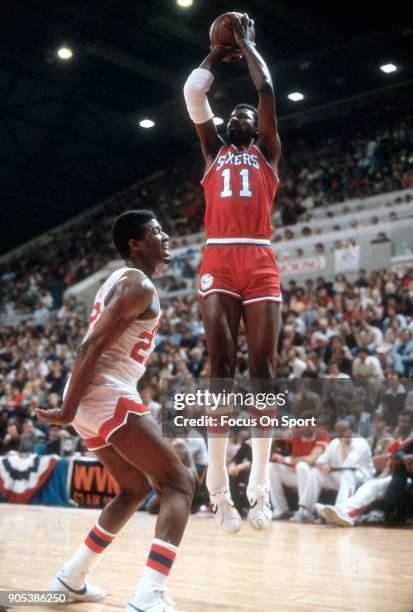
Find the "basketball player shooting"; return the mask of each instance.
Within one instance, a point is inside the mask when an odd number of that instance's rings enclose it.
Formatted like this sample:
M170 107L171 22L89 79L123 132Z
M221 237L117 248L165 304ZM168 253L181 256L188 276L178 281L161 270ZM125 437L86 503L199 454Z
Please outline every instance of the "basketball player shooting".
M224 16L232 30L237 48L216 44L198 68L192 72L185 83L184 92L188 112L196 128L206 166L202 182L206 201L205 225L206 245L200 270L199 291L210 362L211 379L233 379L235 372L239 327L242 316L248 341L250 379L255 381L255 391L268 388L275 375L275 358L279 332L281 295L278 268L270 241L272 233L271 210L279 182L277 168L280 157L281 146L278 134L273 85L267 65L254 46L254 23L245 15L230 13ZM237 105L231 113L227 125L227 145L218 134L206 95L214 79L213 70L220 61L231 61L244 57L259 98L258 109L243 103ZM237 532L241 525L240 517L231 500L225 461L228 431L225 436L208 433L209 460L207 485L218 523L226 532ZM252 434L253 459L247 494L251 508L247 516L255 529L266 529L271 523L271 508L269 502L269 462L272 436L261 433L261 437Z
M120 492L103 510L97 522L71 560L65 564L52 581L49 588L54 591L67 591L71 600L96 601L105 598L106 592L85 580L92 567L151 490L150 482L157 491L160 502L160 510L155 529L155 535L144 572L125 611L173 612L176 608L165 592L165 581L173 563L189 516L193 494L193 479L168 442L162 438L160 427L141 400L137 391L137 383L145 371L147 361L154 347L160 318L160 305L156 290L151 280L157 266L170 260L168 237L151 211L140 210L125 212L116 219L112 229L113 241L121 257L125 259L125 266L114 272L98 291L88 329L79 351L64 397L63 409L38 410L37 414L51 423L72 425L85 442L114 477L120 486Z

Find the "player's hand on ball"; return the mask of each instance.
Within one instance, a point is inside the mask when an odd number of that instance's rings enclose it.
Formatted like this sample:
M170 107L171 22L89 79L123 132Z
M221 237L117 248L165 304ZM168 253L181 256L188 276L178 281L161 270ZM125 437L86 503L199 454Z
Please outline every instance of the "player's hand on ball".
M255 29L254 22L246 13L239 19L234 16L233 23L233 27L234 37L236 41L237 45L241 46L244 42L250 42L255 45Z
M216 45L211 49L223 62L230 63L236 61L242 58L241 50L237 48L228 46L220 45Z
M56 408L58 409L46 410L40 409L36 409L36 414L39 418L44 419L51 424L56 424L60 425L69 424L73 420L69 415L64 413L62 409Z

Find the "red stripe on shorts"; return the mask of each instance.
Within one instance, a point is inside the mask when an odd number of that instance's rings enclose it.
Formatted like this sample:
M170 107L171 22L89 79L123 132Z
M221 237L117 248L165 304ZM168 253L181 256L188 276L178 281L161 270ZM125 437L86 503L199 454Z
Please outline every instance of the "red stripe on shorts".
M141 415L150 414L150 411L144 404L136 402L127 398L121 397L117 403L113 417L104 423L99 429L99 436L108 442L108 439L112 433L121 426L125 424L129 413L133 413Z

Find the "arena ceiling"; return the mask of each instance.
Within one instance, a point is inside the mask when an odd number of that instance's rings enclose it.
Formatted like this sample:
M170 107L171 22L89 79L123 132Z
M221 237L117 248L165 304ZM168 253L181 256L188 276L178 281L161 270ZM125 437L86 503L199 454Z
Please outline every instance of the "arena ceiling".
M189 149L195 137L186 115L181 91L187 74L207 54L209 25L218 14L230 10L246 11L256 21L257 46L271 66L276 82L279 116L286 117L345 98L413 82L413 20L407 3L384 4L348 1L344 3L315 1L308 3L295 0L215 1L193 0L193 6L185 10L178 7L175 0L14 0L2 3L0 10L0 136L1 206L6 222L2 228L2 252L115 193L140 178L171 164L176 157ZM217 115L225 116L233 104L242 100L255 102L254 91L245 75L245 67L240 63L222 67L216 80L212 105ZM72 47L74 55L70 61L59 60L55 52L63 45ZM394 62L401 69L390 75L379 72L378 65ZM156 121L156 127L145 131L136 124L146 116ZM289 101L286 94L299 90L306 98L297 105Z

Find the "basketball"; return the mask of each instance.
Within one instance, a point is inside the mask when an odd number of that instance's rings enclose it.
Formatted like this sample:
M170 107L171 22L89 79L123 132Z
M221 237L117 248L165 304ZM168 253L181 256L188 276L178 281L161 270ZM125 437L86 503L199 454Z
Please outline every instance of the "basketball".
M222 45L232 47L237 47L232 27L232 20L233 16L241 18L243 14L236 12L228 12L218 16L212 24L210 30L210 39L212 48L218 45Z

